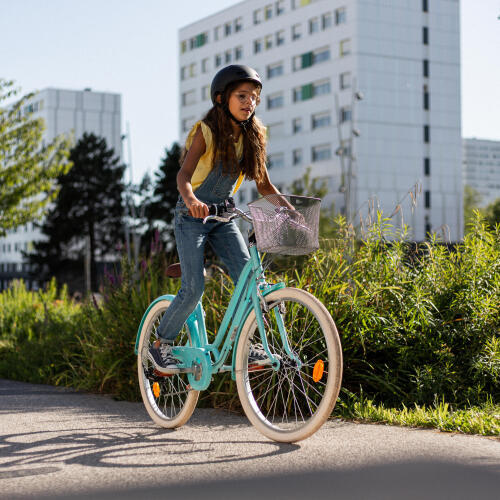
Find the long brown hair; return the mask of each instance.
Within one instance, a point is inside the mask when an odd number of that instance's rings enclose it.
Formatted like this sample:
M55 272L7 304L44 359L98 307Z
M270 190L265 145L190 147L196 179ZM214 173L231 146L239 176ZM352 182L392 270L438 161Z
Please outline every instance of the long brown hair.
M222 96L222 105L215 105L208 111L202 121L210 127L213 137L213 167L221 160L224 174L236 176L242 171L246 178L259 182L263 180L265 173L266 151L266 133L261 121L254 115L242 131L243 139L243 158L238 162L235 149L233 135L233 128L231 119L222 107L227 104L230 94L243 82L236 82L229 85Z

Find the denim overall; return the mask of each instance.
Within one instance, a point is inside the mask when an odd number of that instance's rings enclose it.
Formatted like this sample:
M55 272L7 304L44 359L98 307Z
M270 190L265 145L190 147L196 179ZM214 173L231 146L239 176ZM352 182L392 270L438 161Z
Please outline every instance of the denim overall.
M204 248L207 240L226 266L235 285L243 268L250 257L244 239L234 221L227 222L209 221L203 225L203 219L191 217L188 213L188 209L180 195L175 210L175 224L174 231L181 268L181 288L163 316L158 331L161 341L172 343L182 328L186 320L202 297L204 289ZM193 192L197 198L208 205L221 203L231 195L238 177L223 174L221 163L214 167L200 186Z

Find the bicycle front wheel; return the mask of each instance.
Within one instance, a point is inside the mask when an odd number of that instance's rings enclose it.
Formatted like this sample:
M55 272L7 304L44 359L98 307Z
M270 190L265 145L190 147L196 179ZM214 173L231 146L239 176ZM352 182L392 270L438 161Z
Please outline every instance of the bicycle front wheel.
M342 375L342 354L340 341L334 321L324 305L308 292L293 288L286 288L272 292L265 297L270 312L263 313L267 340L270 350L281 362L277 371L268 363L252 364L249 360L249 346L260 341L254 310L250 313L244 325L237 347L235 364L237 388L242 406L251 423L263 434L273 440L283 442L295 442L306 438L318 430L331 414L339 393ZM284 327L291 353L285 350L279 328L280 322Z
M143 323L138 346L138 377L141 395L147 411L154 422L163 427L168 428L178 427L187 422L194 410L198 400L199 392L191 389L185 373L174 374L166 376L156 371L148 358L148 351L152 344L158 337L157 331L162 317L170 304L170 300L163 300L156 303L150 310ZM191 335L188 328L184 326L175 343L177 345L191 345Z

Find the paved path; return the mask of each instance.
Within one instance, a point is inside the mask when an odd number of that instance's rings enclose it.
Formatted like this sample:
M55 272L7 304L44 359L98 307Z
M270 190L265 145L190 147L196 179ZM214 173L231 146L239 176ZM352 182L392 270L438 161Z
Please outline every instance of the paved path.
M69 498L75 499L150 498L194 499L231 498L242 500L258 498L289 499L331 498L340 499L485 499L500 498L500 440L378 425L368 425L331 421L312 437L295 445L277 444L266 439L250 426L245 418L216 410L196 410L190 422L180 430L172 431L156 428L140 403L117 402L107 397L79 393L65 389L0 380L0 498Z

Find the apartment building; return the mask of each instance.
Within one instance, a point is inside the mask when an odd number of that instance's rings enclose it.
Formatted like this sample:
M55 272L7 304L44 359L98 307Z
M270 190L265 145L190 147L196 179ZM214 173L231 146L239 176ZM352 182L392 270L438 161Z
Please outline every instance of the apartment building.
M413 239L422 241L428 232L446 227L449 238L455 242L463 237L462 206L462 156L460 112L459 0L255 0L244 1L179 30L179 56L180 102L179 133L182 142L193 123L204 115L211 105L209 88L213 75L226 64L243 63L256 68L264 82L262 101L257 113L268 128L269 169L273 182L285 191L292 181L302 177L309 166L314 177L323 178L330 192L324 201L349 214L354 221L367 215L368 206L378 206L389 216L400 202ZM244 183L237 198L241 204L250 201L257 195L251 183ZM419 193L416 206L410 210L415 191Z
M82 91L47 88L37 93L25 106L23 113L33 113L34 117L44 119L46 127L42 141L47 144L60 134L73 134L76 141L86 132L91 133L106 139L108 147L113 148L118 157L122 158L121 135L121 95L114 93L97 92L87 89ZM33 242L41 238L40 232L31 222L10 232L4 237L0 239L0 290L6 288L12 279L21 278L28 280L28 286L36 288L38 285L37 281L29 282L28 265L23 260L22 252L31 250Z
M489 204L500 198L500 141L487 140L474 138L465 138L463 141L463 184L474 188L481 196L480 206L485 207Z

